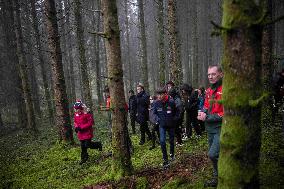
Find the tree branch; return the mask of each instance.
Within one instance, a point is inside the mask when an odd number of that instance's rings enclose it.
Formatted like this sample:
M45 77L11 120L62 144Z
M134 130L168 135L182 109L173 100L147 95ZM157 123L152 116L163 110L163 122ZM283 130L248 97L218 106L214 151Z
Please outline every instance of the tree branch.
M280 21L284 19L284 15L281 16L275 19L264 23L263 25L265 26L273 24L275 24L275 23Z
M110 39L110 36L107 35L107 33L101 32L87 32L94 35L97 35L104 38Z
M215 28L215 29L223 31L222 30L228 31L233 30L231 28L227 28L219 25L214 22L215 21L210 21L210 22Z

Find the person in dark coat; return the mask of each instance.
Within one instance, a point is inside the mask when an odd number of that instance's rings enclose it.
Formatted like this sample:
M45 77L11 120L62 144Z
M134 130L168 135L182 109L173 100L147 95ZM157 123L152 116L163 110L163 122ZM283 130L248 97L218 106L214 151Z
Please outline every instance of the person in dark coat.
M174 100L176 107L178 110L179 115L175 115L177 116L177 119L175 127L175 133L177 146L181 146L183 145L182 138L182 132L183 114L184 110L183 103L182 103L180 95L178 93L175 88L171 88L168 92L169 96Z
M132 134L136 134L135 123L136 116L137 110L137 102L136 95L135 95L133 90L129 90L129 101L128 105L129 109L128 109L130 116L130 122L132 129Z
M159 125L160 139L160 144L162 152L163 160L163 166L166 170L169 166L168 156L167 152L166 143L166 132L167 132L169 136L170 148L170 157L172 162L175 158L174 153L174 128L176 124L176 122L179 118L178 117L179 113L174 101L173 99L169 97L165 89L163 88L160 89L156 91L157 95L157 100L154 104L153 109L153 114L156 125Z
M201 131L200 126L199 126L197 117L198 113L198 107L199 103L198 96L198 92L193 90L193 89L190 85L186 84L183 84L181 87L182 94L185 107L186 115L186 124L185 122L186 130L186 138L191 138L192 134L192 127L193 127L196 133L197 137L200 137L201 133Z
M159 141L160 138L159 129L159 125L155 124L158 122L155 120L154 111L153 113L154 107L154 105L157 99L157 97L155 96L151 96L150 98L150 102L149 115L150 125L152 137L152 146L148 149L150 150L154 149L156 145L157 139L157 137Z
M136 121L140 126L141 137L140 140L139 145L143 145L145 142L145 134L149 135L148 136L148 139L151 140L151 133L148 126L149 114L149 110L148 110L150 103L149 99L149 95L145 92L144 88L142 85L138 85L137 88L137 96L136 94L137 102L137 112Z

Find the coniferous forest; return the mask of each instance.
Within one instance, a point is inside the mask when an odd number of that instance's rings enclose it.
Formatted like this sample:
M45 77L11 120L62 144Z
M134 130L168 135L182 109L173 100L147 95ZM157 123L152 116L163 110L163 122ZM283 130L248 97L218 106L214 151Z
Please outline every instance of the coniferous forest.
M80 0L0 0L0 187L5 189L62 188L109 189L115 188L146 189L173 189L177 188L192 189L210 188L227 189L279 189L284 187L284 10L284 0Z

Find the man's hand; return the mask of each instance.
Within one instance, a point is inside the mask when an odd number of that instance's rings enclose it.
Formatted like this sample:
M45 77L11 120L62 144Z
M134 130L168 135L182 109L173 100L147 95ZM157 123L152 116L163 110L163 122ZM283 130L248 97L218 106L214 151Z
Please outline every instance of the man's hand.
M198 114L197 119L203 121L205 121L206 117L206 113L202 112L198 112Z

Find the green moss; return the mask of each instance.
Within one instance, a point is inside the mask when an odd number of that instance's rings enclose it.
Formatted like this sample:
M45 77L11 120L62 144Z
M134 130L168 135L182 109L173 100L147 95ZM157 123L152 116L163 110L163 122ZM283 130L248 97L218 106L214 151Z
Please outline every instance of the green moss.
M167 183L161 188L164 189L186 189L190 188L190 183L185 179L181 178L177 178L173 180L172 180L168 183Z
M139 177L138 179L137 177L136 184L136 189L147 189L148 187L148 181L146 177Z

